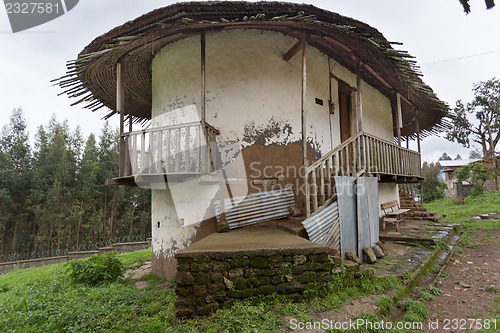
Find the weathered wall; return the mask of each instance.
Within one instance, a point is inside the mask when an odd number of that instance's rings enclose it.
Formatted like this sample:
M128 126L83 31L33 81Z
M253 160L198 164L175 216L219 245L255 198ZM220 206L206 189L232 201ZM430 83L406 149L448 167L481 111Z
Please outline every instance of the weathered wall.
M301 149L301 51L288 62L283 61L282 56L296 43L296 39L274 32L255 30L233 30L206 35L206 121L222 132L217 138L221 152L221 160L223 164L231 162L240 151L244 166L236 176L245 179L275 179L274 185L292 185L299 205L303 202L301 172L302 158ZM200 36L193 36L168 45L155 56L152 65L152 126L172 125L195 120L201 111L201 93ZM311 162L340 144L338 101L338 83L332 79L330 92L329 66L328 57L312 47L307 47L307 80L306 111L308 158ZM174 261L174 253L192 243L197 231L195 226L181 227L180 219L187 219L177 203L177 209L171 196L165 189L154 189L152 193L153 253L154 260ZM362 82L362 95L364 131L392 141L392 119L390 102L376 90ZM357 77L332 59L330 63L331 72L354 88ZM328 101L331 96L337 110L332 116L329 112ZM196 195L192 201L204 205L212 203L207 195L201 202ZM355 133L355 98L352 98L353 134ZM203 206L191 218L200 218L206 212ZM164 263L160 271L165 272L174 264ZM263 190L249 183L249 192ZM216 189L199 192L215 196ZM189 212L189 194L184 205ZM323 105L316 104L315 98L323 100Z
M258 250L253 251L194 253L185 254L181 252L177 254L178 266L179 271L176 276L176 315L180 317L186 316L210 314L232 299L242 299L275 293L285 294L292 300L299 300L303 298L306 291L323 294L322 290L330 280L332 265L329 260L326 248L308 248L310 249Z
M282 56L297 40L275 32L252 30L235 30L206 35L206 120L221 131L218 141L224 145L228 143L237 143L244 149L253 145L283 145L301 141L300 105L301 87L301 59L300 52L288 62L282 61ZM153 126L164 125L193 121L192 117L184 113L185 118L178 114L174 118L167 115L170 111L193 106L200 112L201 87L200 60L200 36L194 36L169 45L154 57L152 68L153 76ZM338 112L331 116L328 109L329 87L328 57L312 47L307 47L307 77L306 120L308 127L307 141L319 157L340 143ZM392 141L392 123L391 106L389 100L379 92L362 81L363 118L365 131ZM354 87L356 76L331 59L330 65L335 75ZM338 106L337 82L332 80L332 100ZM323 100L323 106L316 104L315 98ZM229 151L222 161L230 160L231 155Z
M391 104L388 98L383 95L377 90L362 81L362 96L363 120L362 118L363 126L363 131L377 136L388 141L393 142L393 123L391 109Z

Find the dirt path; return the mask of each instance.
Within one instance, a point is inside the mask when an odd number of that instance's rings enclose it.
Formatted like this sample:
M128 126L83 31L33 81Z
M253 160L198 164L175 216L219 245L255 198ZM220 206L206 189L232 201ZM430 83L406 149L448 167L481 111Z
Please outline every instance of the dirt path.
M463 247L461 251L457 249L444 269L444 277L441 284L435 284L443 292L433 301L424 301L429 310L432 322L438 320L438 329L426 329L426 332L448 332L453 331L457 332L474 331L478 323L484 323L485 318L494 318L500 316L500 231L491 231L493 232L477 231L470 241L474 244L478 244L478 248L469 248ZM500 322L496 322L497 331L500 332ZM470 330L471 324L474 329Z

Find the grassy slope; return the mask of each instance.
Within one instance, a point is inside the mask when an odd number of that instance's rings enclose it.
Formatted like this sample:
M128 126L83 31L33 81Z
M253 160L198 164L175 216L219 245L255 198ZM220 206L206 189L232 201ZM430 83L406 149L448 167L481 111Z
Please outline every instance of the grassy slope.
M287 314L301 320L307 320L310 314L338 307L349 299L369 294L379 294L398 286L398 282L391 277L379 280L369 279L363 280L358 287L341 284L352 283L352 278L346 278L332 282L325 298L315 298L299 303L291 303L282 296L274 295L253 301L235 302L231 308L223 309L211 316L172 321L175 294L170 290L160 290L154 287L138 290L128 280L94 287L70 283L66 277L64 263L42 267L16 271L0 276L0 332L8 331L38 332L42 331L59 332L81 332L100 331L123 332L196 332L200 331L213 332L248 332L277 331L281 324L281 318ZM118 256L127 267L134 267L149 259L150 249Z
M171 291L163 290L138 291L134 286L124 282L118 282L95 287L73 284L66 278L64 263L15 271L0 276L0 332L13 331L38 332L42 331L59 332L75 332L104 330L127 331L154 331L155 327L171 317L170 309L173 305L174 296ZM118 256L127 267L139 264L150 259L150 250L143 250Z
M497 192L492 192L473 197L467 197L465 200L465 204L459 205L454 203L453 199L440 199L424 205L427 210L434 211L440 214L447 214L447 219L453 222L471 222L471 216L493 212L500 213L500 191Z
M281 296L273 295L256 301L236 302L231 308L220 310L212 316L187 320L172 321L174 294L171 290L159 290L153 287L145 290L137 290L128 280L94 287L73 284L66 279L64 263L42 267L15 271L0 276L0 332L13 331L36 332L42 331L67 332L105 331L120 332L194 332L201 331L212 332L225 331L229 332L276 331L280 326L282 316L292 316L300 320L308 320L310 314L336 308L351 298L372 294L382 293L398 285L395 279L364 280L359 287L342 285L347 279L332 282L324 298L315 298L299 303L291 303ZM465 235L477 229L490 230L500 230L500 221L471 222L471 215L492 212L500 212L500 191L466 199L466 205L455 205L452 200L442 199L426 205L427 209L447 214L449 221L462 222L466 229ZM150 250L118 255L126 267L136 267L150 258Z

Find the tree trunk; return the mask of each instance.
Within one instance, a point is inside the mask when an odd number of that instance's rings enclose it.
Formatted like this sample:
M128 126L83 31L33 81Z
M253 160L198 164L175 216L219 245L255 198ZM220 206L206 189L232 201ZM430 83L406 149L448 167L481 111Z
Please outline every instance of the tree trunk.
M15 248L17 235L18 223L15 223L14 225L14 229L13 234L11 246L11 253L15 253Z
M71 237L71 224L68 224L68 233L67 244L66 248L69 249L70 245Z
M60 249L61 237L61 227L62 223L60 218L57 220L59 221L57 225L57 251L61 250Z
M82 217L83 213L84 195L84 190L85 184L83 184L82 189L82 195L80 209L79 221L78 222L76 234L76 246L78 250L79 244L79 236L81 225Z
M132 230L134 222L134 213L136 206L135 204L132 204L131 219L130 227L129 232L129 242L130 240L130 239L132 235Z

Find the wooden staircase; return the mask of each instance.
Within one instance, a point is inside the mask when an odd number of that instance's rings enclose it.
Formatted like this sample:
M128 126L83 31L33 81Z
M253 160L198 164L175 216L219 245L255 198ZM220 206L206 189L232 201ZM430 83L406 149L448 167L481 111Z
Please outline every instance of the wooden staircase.
M438 220L443 215L439 215L432 211L426 211L420 203L417 203L413 194L413 189L408 186L400 186L399 192L400 204L401 209L411 209L407 216L412 219L423 220Z

